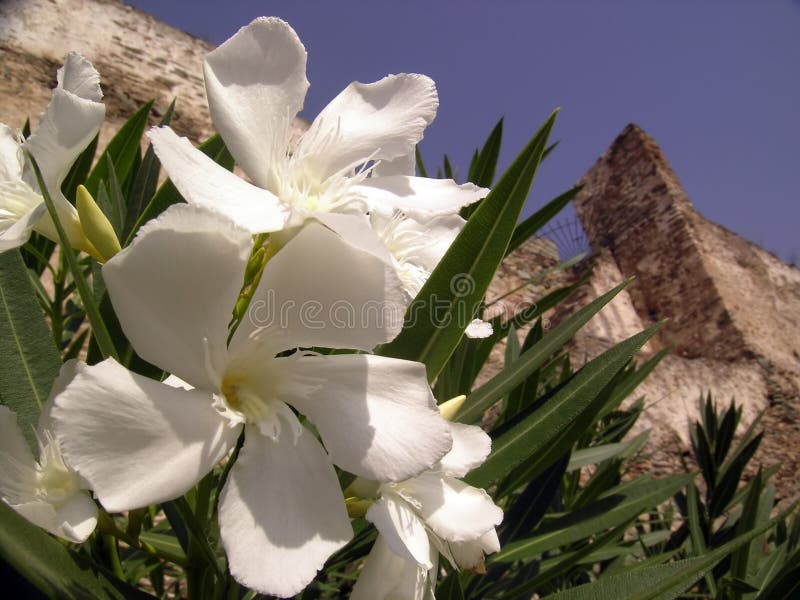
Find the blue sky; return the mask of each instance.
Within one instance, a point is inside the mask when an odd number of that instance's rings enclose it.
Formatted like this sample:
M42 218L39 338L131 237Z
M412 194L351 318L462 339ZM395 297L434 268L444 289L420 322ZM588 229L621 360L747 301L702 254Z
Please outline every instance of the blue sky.
M311 84L303 115L311 119L350 81L372 82L390 73L419 71L436 80L440 98L439 114L420 145L427 164L440 164L444 152L465 173L471 155L501 116L506 117L501 167L506 167L552 109L562 107L554 135L561 145L542 167L526 209L528 213L578 180L629 121L638 123L659 143L697 209L704 215L789 260L800 253L800 0L656 1L641 0L569 1L494 0L474 1L284 1L254 0L199 1L127 0L171 25L218 44L258 15L281 16L294 27L309 52L308 75Z

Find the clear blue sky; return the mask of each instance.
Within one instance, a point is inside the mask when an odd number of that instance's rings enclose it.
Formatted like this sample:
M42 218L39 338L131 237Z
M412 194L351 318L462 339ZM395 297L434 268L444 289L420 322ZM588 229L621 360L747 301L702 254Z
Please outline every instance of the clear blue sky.
M438 82L440 109L421 146L427 164L440 164L444 152L465 172L473 149L483 141L499 117L506 116L501 168L507 166L548 113L557 106L562 109L554 136L562 142L542 168L527 208L528 213L579 179L629 121L638 123L658 141L699 212L788 260L800 251L800 0L656 1L641 0L573 1L491 0L477 1L281 1L255 0L197 1L127 0L169 24L218 44L258 15L281 16L294 27L309 52L308 75L311 84L303 115L311 120L349 81L371 82L391 72L425 73Z

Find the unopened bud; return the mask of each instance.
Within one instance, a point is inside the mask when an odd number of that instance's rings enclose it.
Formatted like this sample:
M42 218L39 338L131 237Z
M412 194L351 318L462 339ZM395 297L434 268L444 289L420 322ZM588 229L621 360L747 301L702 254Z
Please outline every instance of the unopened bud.
M466 399L466 395L460 395L446 401L439 405L440 414L445 420L452 421L462 406Z
M122 249L111 224L88 191L82 184L77 187L77 196L76 205L81 227L86 237L96 249L101 259L106 262Z

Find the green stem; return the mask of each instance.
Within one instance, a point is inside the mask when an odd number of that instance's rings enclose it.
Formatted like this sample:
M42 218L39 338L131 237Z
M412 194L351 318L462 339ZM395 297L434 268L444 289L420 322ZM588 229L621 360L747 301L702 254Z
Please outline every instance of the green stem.
M208 539L203 529L198 522L188 503L184 497L178 497L173 503L181 518L184 522L190 535L189 548L189 561L192 565L195 557L202 557L207 564L211 567L218 578L222 579L226 576L221 570L215 554L209 543Z
M65 231L60 221L51 196L46 188L41 172L33 156L28 152L27 157L30 162L49 214L56 230L61 248L61 252L67 262L83 304L88 319L91 325L93 334L100 350L105 357L112 357L118 361L117 353L110 335L98 309Z
M161 560L171 562L185 568L189 565L184 557L167 552L157 550L155 547L131 535L117 527L116 523L111 516L104 512L101 512L98 521L98 525L103 534L104 542L107 537L115 538L134 548Z
M120 561L116 540L113 536L106 534L102 535L102 543L107 554L107 558L114 573L118 578L124 581L125 579L125 574Z

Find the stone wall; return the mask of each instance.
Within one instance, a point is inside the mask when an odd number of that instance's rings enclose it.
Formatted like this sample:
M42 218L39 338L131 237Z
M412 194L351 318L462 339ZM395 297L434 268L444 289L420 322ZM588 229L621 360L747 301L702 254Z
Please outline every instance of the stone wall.
M628 288L576 337L572 350L589 358L652 323L668 318L664 327L641 353L642 359L669 345L675 350L637 390L635 396L646 396L648 408L637 429L652 428L654 447L674 453L688 446L688 420L696 417L699 396L711 391L718 402L727 404L732 397L742 406L745 425L765 410L763 425L768 432L759 455L765 463L784 462L778 478L783 496L798 496L797 474L800 463L794 449L800 441L800 272L756 245L704 218L695 210L655 141L635 125L629 125L581 180L585 187L574 203L593 250L595 267L590 279L556 317L558 321L626 277L636 276Z

